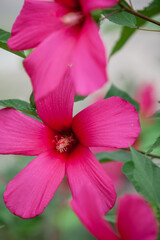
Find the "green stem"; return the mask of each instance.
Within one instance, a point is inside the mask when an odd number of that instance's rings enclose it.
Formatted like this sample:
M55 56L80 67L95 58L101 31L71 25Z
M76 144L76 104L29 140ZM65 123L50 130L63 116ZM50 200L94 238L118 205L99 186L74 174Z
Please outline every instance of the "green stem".
M133 9L131 9L125 6L120 2L119 3L119 4L123 10L124 10L129 13L130 13L143 19L153 23L159 26L160 26L160 22L159 22L144 15L138 12Z
M160 159L160 156L156 155L148 154L146 152L139 150L137 150L138 152L146 156L148 156L152 158L155 158Z
M137 28L137 30L147 31L160 32L160 30L156 29L151 29L141 28Z
M144 155L152 158L155 159L155 158L160 159L160 156L158 155L151 154L147 154L146 152L139 150L136 149L136 151ZM131 151L129 149L125 148L121 149L125 151Z
M109 14L104 17L101 18L101 20L103 20L110 17L111 16L117 13L122 12L122 10L120 9L116 11Z
M129 0L130 5L133 10L133 5L131 0Z

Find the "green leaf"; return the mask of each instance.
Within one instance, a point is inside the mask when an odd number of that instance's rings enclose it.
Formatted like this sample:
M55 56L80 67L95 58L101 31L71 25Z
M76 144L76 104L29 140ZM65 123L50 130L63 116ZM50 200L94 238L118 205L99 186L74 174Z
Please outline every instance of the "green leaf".
M36 110L27 102L17 99L10 99L6 100L0 100L0 106L11 108L13 108L20 111L33 115L35 115L36 117L37 113L36 115Z
M125 12L119 12L121 13L117 13L107 18L110 20L110 21L120 25L125 26L132 28L136 28L137 27L136 24L136 17L133 15L129 13Z
M129 39L133 34L135 31L136 30L127 27L123 27L121 33L120 37L114 46L111 52L110 57L112 56L121 49L124 45Z
M153 118L160 119L160 112L159 111L154 115L150 117Z
M0 42L5 43L7 43L8 39L12 36L11 35L9 32L3 31L5 30L0 29Z
M140 138L144 140L143 141L142 140L140 148L143 152L147 152L150 147L155 143L157 139L160 135L160 119L156 119L156 121L152 121L152 124L147 123L149 124L145 123L142 123L142 129L140 134ZM156 156L160 156L160 146L159 148L155 148L152 153L152 155Z
M113 48L111 53L110 56L114 55L117 52L121 49L134 33L135 33L136 29L130 28L125 26L125 27L122 28L121 34L118 40ZM137 11L140 13L151 18L157 14L160 13L160 2L159 0L155 0L151 2L148 7L141 11ZM144 25L147 21L141 18L137 17L135 17L136 19L136 23L137 27L140 27Z
M91 12L92 16L92 17L97 24L100 25L100 20L102 12L102 10L95 10L97 11L93 11Z
M160 136L159 136L154 143L148 150L146 154L148 154L152 152L155 148L160 147Z
M126 151L120 150L122 151L107 152L103 152L96 154L95 155L97 159L101 162L105 162L113 160L113 161L117 161L124 162L130 161L132 160L131 153Z
M30 102L30 104L32 107L32 108L36 109L36 106L34 98L34 93L32 92L30 96L30 100L29 98Z
M153 0L149 5L149 6L145 8L148 12L149 11L153 9L153 8L157 8L160 7L160 1L158 0Z
M125 163L122 169L124 173L128 178L134 186L138 193L144 195L146 199L152 203L158 206L160 206L160 168L155 165L149 158L136 151L134 148L130 147L132 155L132 161Z
M24 50L25 57L28 57L34 49L27 49L29 50Z
M8 48L7 43L8 39L12 36L11 35L10 33L5 31L1 29L0 30L0 48L1 48L12 53L17 55L23 58L25 58L25 54L24 51L18 51L20 52L12 51Z
M75 102L84 100L87 96L83 96L75 95L74 103Z
M104 98L105 98L105 99L113 96L117 96L122 98L129 102L130 103L136 108L137 112L139 112L139 104L134 100L125 92L122 90L121 90L114 85L112 84L109 90Z
M138 186L134 180L133 173L134 167L134 163L131 161L129 161L125 163L122 168L123 173L124 173L134 186L136 190L138 187Z
M107 221L111 223L115 223L116 221L116 216L114 215L106 215L105 217Z

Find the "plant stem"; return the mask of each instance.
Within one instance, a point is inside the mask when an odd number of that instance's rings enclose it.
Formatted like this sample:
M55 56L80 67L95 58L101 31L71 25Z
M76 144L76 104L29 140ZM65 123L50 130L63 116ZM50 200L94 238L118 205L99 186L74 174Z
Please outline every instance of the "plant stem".
M156 155L148 154L146 152L139 150L137 150L138 152L146 156L148 156L152 158L155 158L160 159L160 156Z
M141 28L137 28L137 30L150 31L156 32L160 32L160 30L156 29L151 29Z
M122 12L122 10L120 9L107 15L101 18L101 20L103 20L110 17L111 16L117 13Z
M119 4L122 8L123 9L127 12L139 17L143 19L153 23L159 26L160 26L160 22L159 22L144 15L132 9L128 8L125 6L120 2Z
M146 152L136 149L135 150L140 153L153 159L156 159L154 158L160 159L160 156L158 155L147 154ZM122 150L131 152L129 149L125 148L122 149Z
M132 1L130 0L129 1L130 5L133 10L133 8Z

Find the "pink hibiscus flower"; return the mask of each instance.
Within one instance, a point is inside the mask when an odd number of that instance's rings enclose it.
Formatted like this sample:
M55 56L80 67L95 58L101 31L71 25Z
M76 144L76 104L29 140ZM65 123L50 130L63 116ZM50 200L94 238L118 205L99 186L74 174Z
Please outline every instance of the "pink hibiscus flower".
M117 211L117 233L115 233L113 229L106 220L102 217L102 213L100 208L99 197L91 186L84 186L82 191L80 192L80 196L76 198L71 201L71 206L82 222L91 233L99 240L156 240L158 233L158 225L154 214L151 208L141 196L128 194L120 198L118 202Z
M24 5L12 28L11 37L8 42L9 48L16 51L22 50L36 48L27 58L24 62L24 67L31 78L34 90L35 98L38 99L44 96L53 90L63 79L67 68L71 67L71 78L78 94L83 95L87 95L101 87L106 81L106 59L105 50L99 34L99 30L97 25L92 18L90 12L95 9L110 7L117 3L117 0L63 0L47 1L25 0Z
M140 114L142 117L143 118L147 118L151 116L155 113L158 101L158 96L157 98L156 93L154 85L147 83L149 84L144 84L139 87L136 98L140 105Z
M94 103L73 117L72 114L75 92L73 85L67 71L64 81L60 83L59 87L45 98L37 101L37 112L43 123L12 109L6 109L0 110L0 154L12 154L38 156L27 165L8 185L4 194L4 201L9 210L14 214L24 218L31 218L42 213L44 209L52 199L55 192L66 173L73 197L77 195L82 185L87 182L91 183L101 197L103 212L105 212L112 208L116 199L116 194L112 183L110 179L106 174L101 165L90 150L89 147L98 147L102 146L120 148L126 148L129 144L133 144L140 131L139 117L134 107L126 101L118 97L114 97Z

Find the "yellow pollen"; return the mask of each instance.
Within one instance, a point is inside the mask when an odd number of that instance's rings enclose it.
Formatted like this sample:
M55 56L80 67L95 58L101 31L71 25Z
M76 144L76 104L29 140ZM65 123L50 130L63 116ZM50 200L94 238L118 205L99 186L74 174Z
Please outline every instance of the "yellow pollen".
M60 152L60 153L69 152L75 144L76 143L76 139L71 135L71 136L60 137L60 138L57 136L55 136L55 140L53 141L55 144L55 146L56 150Z

